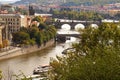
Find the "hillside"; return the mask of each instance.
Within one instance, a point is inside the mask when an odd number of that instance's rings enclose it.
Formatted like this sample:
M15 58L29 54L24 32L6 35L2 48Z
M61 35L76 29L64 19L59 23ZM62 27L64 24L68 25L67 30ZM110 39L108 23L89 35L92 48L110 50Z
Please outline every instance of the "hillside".
M120 0L23 0L15 2L15 4L23 4L34 3L38 4L49 3L54 3L58 2L58 4L62 2L64 2L68 3L69 2L73 2L79 4L91 4L89 5L96 4L101 4L101 5L105 4L116 3L120 2Z

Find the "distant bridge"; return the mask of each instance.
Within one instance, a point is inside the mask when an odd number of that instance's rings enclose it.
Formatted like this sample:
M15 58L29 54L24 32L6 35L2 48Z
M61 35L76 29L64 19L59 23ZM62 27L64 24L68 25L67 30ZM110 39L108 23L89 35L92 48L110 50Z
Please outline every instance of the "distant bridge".
M58 31L56 37L57 40L63 42L70 38L71 37L80 37L80 33L76 31L67 31L61 30L63 31Z
M70 26L70 29L74 29L78 26L76 25L83 25L84 27L91 26L93 24L97 25L97 26L102 22L98 21L86 21L72 20L68 20L62 19L58 19L57 21L53 23L56 27L57 29L61 29L63 25L67 24L68 25Z
M66 31L63 30L61 31L57 31L57 35L58 37L61 36L66 36L79 37L80 35L80 33L76 31L70 31L64 30Z

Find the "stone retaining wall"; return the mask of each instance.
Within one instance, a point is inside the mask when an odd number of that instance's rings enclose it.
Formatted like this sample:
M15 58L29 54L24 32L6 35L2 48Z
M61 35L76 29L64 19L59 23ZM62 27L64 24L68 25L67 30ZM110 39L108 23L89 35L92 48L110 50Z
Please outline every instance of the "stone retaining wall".
M44 44L39 47L37 45L25 47L24 48L20 48L16 47L12 50L1 53L0 54L0 60L2 60L14 57L22 55L29 54L33 52L41 50L51 46L54 44L54 39L53 39L49 41L44 45Z

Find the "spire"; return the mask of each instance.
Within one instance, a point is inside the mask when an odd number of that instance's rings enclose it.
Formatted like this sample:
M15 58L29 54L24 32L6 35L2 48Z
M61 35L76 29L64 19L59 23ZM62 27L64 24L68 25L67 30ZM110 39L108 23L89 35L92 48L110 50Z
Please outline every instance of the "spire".
M35 11L32 5L29 4L28 16L29 15L34 15Z

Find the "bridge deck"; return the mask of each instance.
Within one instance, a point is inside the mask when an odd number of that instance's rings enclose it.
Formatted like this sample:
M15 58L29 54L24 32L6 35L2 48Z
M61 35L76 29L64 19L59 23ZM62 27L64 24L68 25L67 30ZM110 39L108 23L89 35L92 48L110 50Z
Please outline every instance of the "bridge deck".
M80 36L80 33L76 31L69 31L65 30L67 31L61 30L63 31L59 31L57 32L57 36L72 36L76 37Z
M57 31L57 34L62 34L60 35L65 34L81 34L79 32L75 31L64 30L61 30Z

